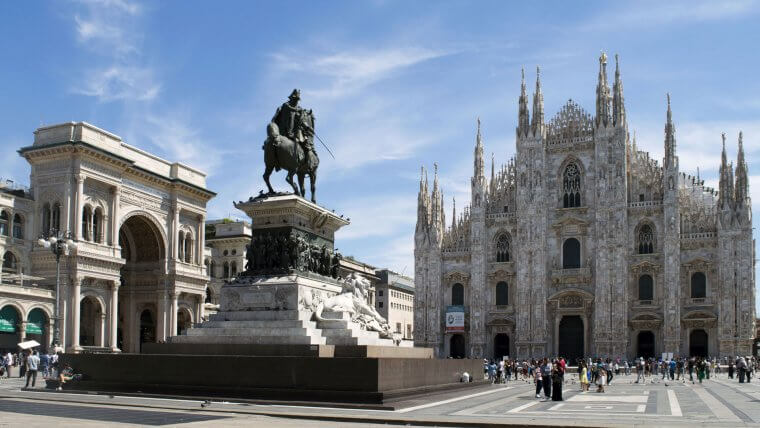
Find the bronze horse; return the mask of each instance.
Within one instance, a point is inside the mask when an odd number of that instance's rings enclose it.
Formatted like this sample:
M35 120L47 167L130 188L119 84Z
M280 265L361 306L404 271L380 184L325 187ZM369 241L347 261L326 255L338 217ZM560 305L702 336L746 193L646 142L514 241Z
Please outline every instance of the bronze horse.
M316 152L312 149L307 159L307 154L302 145L285 136L280 135L278 125L271 121L267 128L268 137L263 147L264 151L264 158L266 167L263 177L271 194L275 193L269 179L273 170L285 169L288 173L286 180L293 188L295 194L305 198L306 190L304 184L304 179L307 174L310 178L311 201L316 203L315 190L316 174L319 162ZM304 110L299 116L298 128L305 137L309 147L313 147L314 123L311 111ZM294 174L298 176L299 189L293 181Z

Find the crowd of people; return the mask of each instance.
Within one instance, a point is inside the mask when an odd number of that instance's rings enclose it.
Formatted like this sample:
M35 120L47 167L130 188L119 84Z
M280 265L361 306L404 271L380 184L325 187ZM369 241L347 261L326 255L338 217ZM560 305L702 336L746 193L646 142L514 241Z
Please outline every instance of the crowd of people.
M734 358L677 357L662 359L646 358L640 357L632 361L624 359L597 358L579 359L572 366L562 357L525 360L513 360L506 358L499 360L484 360L484 374L492 383L503 384L513 381L533 382L535 386L535 397L543 401L562 401L562 388L567 383L578 384L581 391L590 391L590 385L596 385L596 392L605 393L605 386L610 385L614 378L622 374L626 376L636 374L636 383L657 383L663 380L687 382L687 377L693 384L725 372L728 379L738 379L739 383L750 382L756 372L760 371L760 360L754 357L738 357Z
M62 384L66 381L65 369L59 369L58 359L59 355L55 353L41 352L33 349L14 353L10 351L0 352L1 359L0 364L0 380L4 377L8 379L16 375L20 378L26 377L26 382L25 387L36 387L37 376L39 372L43 379L58 379L60 383L58 387L60 390Z

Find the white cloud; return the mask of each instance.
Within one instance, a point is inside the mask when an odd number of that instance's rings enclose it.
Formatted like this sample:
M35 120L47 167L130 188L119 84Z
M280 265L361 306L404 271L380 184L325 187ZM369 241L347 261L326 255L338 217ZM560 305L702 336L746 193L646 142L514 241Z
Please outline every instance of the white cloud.
M210 151L206 141L202 138L199 130L188 125L189 121L184 115L177 113L166 113L159 115L148 114L140 128L140 137L148 140L155 146L159 148L171 162L180 162L207 173L214 171L221 161L224 151L218 148Z
M100 101L106 102L118 100L129 100L148 101L154 99L160 91L161 85L155 81L152 70L148 68L129 66L112 65L104 69L87 72L86 79L78 86L74 87L72 91L78 94L95 97Z
M320 89L304 91L308 95L317 98L335 98L348 95L389 76L394 72L404 68L450 54L443 51L411 47L405 48L394 48L371 51L345 51L319 56L306 56L301 53L277 53L272 55L280 71L287 72L308 73L327 78L328 84Z
M142 32L139 30L141 7L136 3L125 0L77 0L82 7L73 17L76 27L77 40L82 47L93 53L87 69L76 76L76 80L72 87L72 91L77 94L94 97L103 102L123 100L149 101L155 98L161 87L155 76L154 71L143 63L140 49Z

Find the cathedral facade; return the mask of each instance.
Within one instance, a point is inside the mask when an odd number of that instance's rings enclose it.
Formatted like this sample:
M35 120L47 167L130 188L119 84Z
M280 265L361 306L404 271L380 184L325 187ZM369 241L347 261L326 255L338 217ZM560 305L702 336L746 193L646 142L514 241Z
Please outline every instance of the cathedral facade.
M727 161L724 134L718 190L706 187L703 180L680 171L669 95L666 116L662 164L638 148L628 131L621 76L617 61L612 90L607 83L607 57L601 54L594 116L570 99L551 120L545 121L540 79L537 73L531 113L523 74L516 132L516 155L497 169L492 159L490 177L486 175L483 144L478 122L470 203L458 216L455 205L450 223L446 222L437 168L431 190L424 169L420 183L415 241L415 345L433 347L439 357L512 357L523 358L561 355L572 360L580 356L627 357L673 355L750 355L755 331L755 272L748 170L739 132L737 163Z

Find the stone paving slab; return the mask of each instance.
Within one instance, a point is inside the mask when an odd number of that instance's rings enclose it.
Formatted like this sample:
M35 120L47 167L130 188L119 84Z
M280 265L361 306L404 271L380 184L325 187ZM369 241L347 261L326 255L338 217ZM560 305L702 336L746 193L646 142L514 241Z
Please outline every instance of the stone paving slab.
M635 426L723 426L727 427L748 426L760 426L760 383L742 384L722 378L705 381L702 385L680 382L633 383L634 377L617 376L605 393L579 392L577 384L566 383L563 393L565 402L541 401L535 398L534 386L528 382L511 382L507 385L486 385L480 388L446 392L397 403L398 410L343 409L305 406L273 405L255 405L243 403L212 403L211 407L201 409L199 400L180 400L20 391L21 382L0 381L0 385L4 398L0 402L11 400L41 401L58 405L83 405L127 408L132 411L156 412L155 421L160 422L175 417L163 413L182 412L204 415L208 413L227 419L207 422L216 425L226 425L231 416L240 417L264 416L327 422L332 420L332 426L341 426L345 423L362 424L382 423L436 426ZM0 407L0 421L4 420L6 407ZM194 421L178 422L173 425L194 425ZM120 416L116 416L128 419L132 415Z

